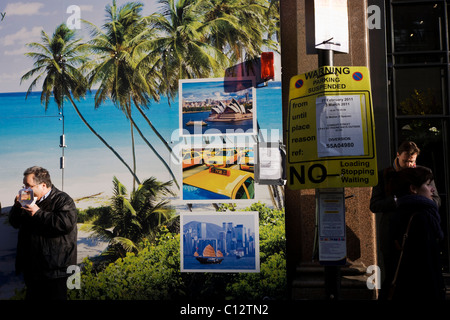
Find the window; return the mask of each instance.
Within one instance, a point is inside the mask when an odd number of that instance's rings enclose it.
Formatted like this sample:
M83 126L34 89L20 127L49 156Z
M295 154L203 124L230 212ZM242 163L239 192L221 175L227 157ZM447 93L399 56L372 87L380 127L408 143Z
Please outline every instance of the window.
M254 199L254 179L250 177L251 178L247 178L242 185L238 190L236 194L236 199Z
M421 151L416 163L431 168L434 174L437 189L441 198L440 214L446 235L450 224L450 206L449 202L450 188L450 169L449 165L450 135L450 104L448 96L450 86L449 77L450 59L449 42L450 25L448 19L450 12L450 0L417 1L405 0L392 0L387 2L386 11L389 23L387 25L387 57L389 80L389 93L391 97L389 107L393 129L392 146L396 148L404 140L416 141ZM448 273L450 262L450 237L443 249L446 259L444 268Z
M252 199L254 198L254 179L252 178L248 178L244 183L247 188L249 194L249 198Z
M443 50L442 36L443 17L443 4L433 2L428 4L394 5L392 13L394 30L393 34L394 52L411 51L422 51Z
M244 185L242 185L238 190L236 194L236 199L248 199L246 191Z
M443 89L443 78L444 70L439 67L426 68L422 67L420 68L401 68L395 69L395 86L397 113L399 115L420 115L443 114L443 101L446 100L446 95Z

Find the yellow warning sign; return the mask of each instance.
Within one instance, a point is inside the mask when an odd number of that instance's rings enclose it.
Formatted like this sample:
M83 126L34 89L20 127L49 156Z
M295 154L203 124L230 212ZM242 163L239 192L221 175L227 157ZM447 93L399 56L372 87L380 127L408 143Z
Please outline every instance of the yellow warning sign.
M291 189L358 187L369 187L377 184L377 171L374 124L369 71L366 67L330 66L326 66L291 78L289 96L289 107L287 123L288 131L287 135L288 185Z

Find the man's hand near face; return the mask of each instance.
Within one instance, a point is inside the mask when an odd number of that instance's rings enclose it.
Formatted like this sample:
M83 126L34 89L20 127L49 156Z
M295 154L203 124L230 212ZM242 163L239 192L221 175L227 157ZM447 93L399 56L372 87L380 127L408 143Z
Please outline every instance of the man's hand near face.
M40 208L34 203L30 205L26 205L22 208L26 211L32 216L40 209Z

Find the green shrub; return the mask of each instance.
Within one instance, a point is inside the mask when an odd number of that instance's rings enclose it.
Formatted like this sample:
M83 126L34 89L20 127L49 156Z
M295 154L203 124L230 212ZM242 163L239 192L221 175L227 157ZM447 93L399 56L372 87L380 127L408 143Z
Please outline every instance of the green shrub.
M283 254L275 253L262 262L260 268L260 273L251 273L247 274L243 273L239 274L235 282L231 283L227 286L228 295L237 300L260 300L264 299L277 300L282 300L287 298L286 267L286 261Z
M261 300L265 298L276 299L283 299L287 298L286 287L285 227L284 211L271 209L260 203L256 203L245 210L250 211L258 211L260 219L259 227L260 235L260 273L180 273L180 235L172 233L166 228L162 228L153 242L146 240L140 245L142 249L136 254L129 253L123 258L118 259L100 270L96 268L91 260L85 260L81 277L81 290L70 290L70 299L158 299L162 300L175 299L196 299L201 300L216 299L234 299Z
M71 290L71 299L92 299L107 300L111 299L126 300L139 300L143 299L158 300L175 299L179 294L178 288L182 286L179 268L179 235L174 235L165 231L160 237L154 245L146 243L143 249L138 254L128 253L126 257L118 259L113 263L111 263L102 271L96 272L92 262L88 260L84 260L84 268L81 277L81 289L77 290Z

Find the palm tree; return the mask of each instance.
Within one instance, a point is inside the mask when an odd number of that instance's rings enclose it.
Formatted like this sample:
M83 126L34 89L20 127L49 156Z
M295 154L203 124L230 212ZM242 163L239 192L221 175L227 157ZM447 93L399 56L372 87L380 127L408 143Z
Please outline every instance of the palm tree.
M160 93L168 97L169 101L174 98L177 92L179 79L201 78L213 76L217 76L223 74L224 66L227 61L227 57L219 50L207 43L203 29L203 11L204 1L190 0L160 0L162 13L156 14L149 17L150 26L158 31L158 36L146 43L149 53L147 57L156 64L164 80L160 85ZM148 61L144 58L143 62Z
M170 189L172 183L171 181L164 183L158 181L153 177L146 180L135 189L128 198L126 188L115 176L113 179L113 196L111 199L111 209L109 212L111 216L112 226L104 226L92 224L85 224L82 229L93 231L93 236L108 241L113 255L124 256L126 252L132 251L137 252L139 243L145 239L153 241L158 232L159 228L163 225L169 225L175 223L176 218L174 209L170 206L169 201L164 199L167 195L174 195Z
M222 77L226 69L236 63L252 59L260 55L263 46L277 50L277 43L271 40L276 32L276 17L278 5L277 0L271 0L269 4L268 0L160 0L161 8L161 13L152 15L148 19L151 26L158 31L158 36L146 44L149 54L147 58L159 69L164 80L160 85L160 94L164 95L173 100L178 91L178 79L217 77ZM146 62L145 58L142 62Z
M31 83L27 91L26 99L41 78L43 79L41 98L41 103L45 105L46 111L53 93L54 100L60 110L63 106L64 98L68 99L83 122L89 129L93 133L102 141L127 168L137 181L139 180L129 166L123 159L92 127L83 116L72 98L74 98L78 100L85 95L87 88L87 82L81 70L79 67L86 63L85 46L79 43L81 40L75 38L75 32L67 27L65 24L60 24L56 29L51 39L44 30L41 33L41 43L34 42L27 45L37 51L35 52L29 52L25 54L34 59L34 68L22 76L21 83L37 75Z
M250 60L260 55L263 40L264 26L267 24L262 20L267 9L265 6L266 0L206 0L205 13L205 24L204 28L208 34L208 41L218 49L226 53L230 58L232 62L243 61L245 57L242 57L244 49L249 59Z
M162 162L171 175L175 183L179 187L175 176L167 163L145 137L133 119L132 110L133 104L145 116L141 106L145 107L150 103L151 98L156 99L157 95L154 89L154 85L143 76L137 66L143 56L139 44L146 40L151 35L147 27L146 19L141 17L142 4L136 3L127 3L119 9L114 0L112 6L106 6L107 20L102 27L103 31L92 25L94 38L88 47L97 55L89 77L89 85L100 84L95 96L95 108L99 107L103 101L109 98L123 111L130 123L130 129L132 140L132 149L134 168L136 160L134 148L134 129L136 129L141 137ZM167 143L152 125L154 130L167 146Z
M268 22L268 34L267 38L270 39L275 38L275 48L277 52L279 52L280 34L280 1L278 0L269 0L270 4L266 15L266 18Z
M251 61L260 56L264 47L278 52L278 42L272 39L278 36L277 22L279 21L278 8L279 7L278 0L248 0L204 0L204 22L203 33L207 35L207 41L213 45L219 50L224 52L229 58L231 63L233 64L245 61Z

